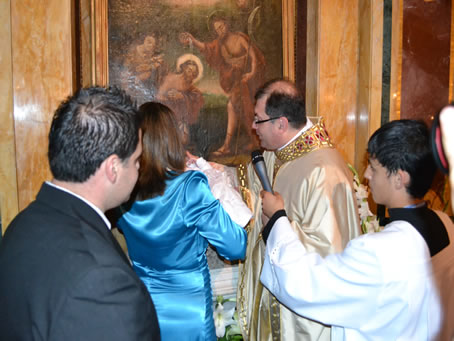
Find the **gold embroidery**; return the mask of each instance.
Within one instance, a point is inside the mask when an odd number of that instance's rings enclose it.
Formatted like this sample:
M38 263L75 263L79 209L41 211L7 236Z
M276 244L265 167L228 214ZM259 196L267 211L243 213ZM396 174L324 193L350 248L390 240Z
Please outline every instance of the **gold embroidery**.
M239 321L243 322L239 324L244 336L245 335L247 339L249 335L249 329L247 321L246 299L244 294L245 288L244 284L245 280L245 271L240 271L239 286L238 285L239 292L239 296L237 293L237 309ZM252 210L251 194L248 188L247 168L245 164L240 164L237 168L237 174L239 185L239 190L242 197L247 206ZM254 219L252 218L246 226L245 229L249 235L251 229L254 225ZM240 265L244 266L243 261L239 261Z
M287 146L279 151L275 151L276 157L283 162L291 161L296 159L314 150L327 147L330 148L334 147L333 143L331 142L327 132L326 132L324 123L322 118L319 122L304 132Z
M244 164L240 164L237 168L237 172L240 189L242 187L246 188L247 186L247 168Z
M247 168L244 164L240 164L237 168L237 176L239 184L239 191L241 195L243 200L249 208L249 209L253 210L252 206L251 195L251 194L248 188L247 169ZM254 221L252 218L246 226L245 229L248 233L253 225Z
M273 341L277 341L281 340L280 325L281 320L280 317L280 305L276 298L270 293L269 298L270 313L271 321L271 329L272 337Z

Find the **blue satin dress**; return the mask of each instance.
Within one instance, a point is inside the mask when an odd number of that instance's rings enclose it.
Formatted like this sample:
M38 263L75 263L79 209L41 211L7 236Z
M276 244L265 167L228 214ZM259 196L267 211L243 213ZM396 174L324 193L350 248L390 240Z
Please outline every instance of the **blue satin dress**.
M137 202L118 220L118 225L124 233L133 267L148 289L153 299L159 320L162 340L216 340L212 307L212 296L210 276L206 256L206 250L209 243L214 246L219 254L229 260L241 259L245 256L247 233L242 227L234 223L220 204L211 193L206 176L198 171L188 171L167 181L167 186L164 195Z

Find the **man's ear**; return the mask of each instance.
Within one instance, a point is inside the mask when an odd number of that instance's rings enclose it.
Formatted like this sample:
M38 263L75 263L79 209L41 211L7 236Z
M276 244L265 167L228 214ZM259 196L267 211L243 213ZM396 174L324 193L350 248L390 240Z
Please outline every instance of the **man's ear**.
M118 176L118 172L120 168L120 162L121 162L118 156L114 154L112 155L111 155L103 162L102 166L104 169L105 175L108 180L112 183L116 183Z
M395 184L397 189L405 188L409 185L410 181L410 176L408 172L402 170L398 170L395 175L395 180L394 178Z
M288 129L289 123L287 118L285 117L281 117L280 119L279 117L278 127L279 129L284 131L285 133Z

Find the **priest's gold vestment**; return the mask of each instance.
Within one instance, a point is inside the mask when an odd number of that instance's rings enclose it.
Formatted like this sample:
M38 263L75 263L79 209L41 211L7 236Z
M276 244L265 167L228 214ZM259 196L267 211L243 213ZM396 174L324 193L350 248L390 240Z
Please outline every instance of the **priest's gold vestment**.
M302 242L308 250L324 255L342 251L350 239L360 235L360 228L356 197L353 188L351 172L343 159L331 143L322 123L320 122L304 132L295 140L283 149L275 152L263 152L268 175L274 191L279 192L284 199L287 215L294 229ZM253 209L254 215L248 227L248 243L245 261L240 265L237 295L237 307L240 326L245 340L256 341L330 340L330 328L317 322L298 316L279 303L260 282L260 274L265 253L265 245L261 239L262 219L260 192L262 188L260 181L251 165L239 169L239 178L243 195Z

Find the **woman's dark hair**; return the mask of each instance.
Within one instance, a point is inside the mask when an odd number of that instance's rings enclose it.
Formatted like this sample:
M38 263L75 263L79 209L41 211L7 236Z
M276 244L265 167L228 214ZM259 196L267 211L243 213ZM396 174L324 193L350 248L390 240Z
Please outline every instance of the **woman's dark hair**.
M154 102L148 102L141 105L139 110L142 116L141 131L142 129L143 152L141 158L139 176L135 192L136 200L144 200L159 195L163 194L166 186L165 181L173 175L183 173L185 165L185 150L181 140L180 131L177 124L174 113L166 106L160 103Z

